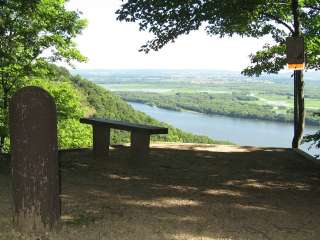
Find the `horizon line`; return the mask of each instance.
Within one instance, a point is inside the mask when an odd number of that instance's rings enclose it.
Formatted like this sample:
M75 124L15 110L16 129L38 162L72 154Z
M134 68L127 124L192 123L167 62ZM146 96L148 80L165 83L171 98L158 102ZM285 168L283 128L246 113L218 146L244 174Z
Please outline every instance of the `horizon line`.
M231 72L240 74L244 76L241 72L243 70L231 70L225 69L195 68L146 68L70 68L67 70L74 71L214 71ZM284 69L277 73L264 73L261 75L269 75L288 74L293 73L293 70ZM320 73L320 71L312 70L305 70L304 73ZM250 77L251 76L246 76L248 77Z

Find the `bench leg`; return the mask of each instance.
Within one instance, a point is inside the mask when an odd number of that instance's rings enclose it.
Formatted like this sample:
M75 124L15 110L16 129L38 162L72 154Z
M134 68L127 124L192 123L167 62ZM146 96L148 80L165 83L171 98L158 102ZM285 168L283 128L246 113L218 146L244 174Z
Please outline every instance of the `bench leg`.
M148 158L150 146L150 135L148 134L136 132L132 131L134 132L131 132L131 149L133 153L135 158L143 160Z
M107 159L109 154L110 136L110 128L107 128L103 126L95 126L94 124L93 129L93 151L95 160L99 160L98 161L102 160Z

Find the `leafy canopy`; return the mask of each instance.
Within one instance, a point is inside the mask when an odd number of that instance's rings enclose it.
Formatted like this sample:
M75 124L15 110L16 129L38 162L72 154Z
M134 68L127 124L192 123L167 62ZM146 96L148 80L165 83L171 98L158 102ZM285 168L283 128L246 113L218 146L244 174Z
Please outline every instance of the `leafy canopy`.
M2 151L4 143L8 135L8 107L10 98L15 91L24 85L24 80L28 80L31 75L42 74L47 71L50 62L64 61L71 64L73 60L80 61L86 61L85 57L81 55L74 42L74 38L79 34L86 25L86 20L81 19L79 12L66 10L64 0L0 0L0 152Z
M54 81L46 79L33 79L25 82L26 85L38 86L44 89L54 98L56 105L57 110L58 130L58 141L60 149L61 148L88 147L92 144L92 131L90 126L79 123L79 118L82 117L88 113L89 109L82 104L85 100L86 96L83 95L77 88L73 86L69 79L67 79L64 81Z
M287 37L293 35L295 32L291 7L291 0L229 0L227 1L215 0L126 0L117 13L119 21L138 22L141 31L148 31L154 34L155 38L149 41L141 47L141 51L148 53L151 49L157 51L170 42L175 40L179 36L204 27L209 35L217 35L221 37L228 36L232 36L236 34L245 37L250 37L259 38L266 35L270 35L273 39L275 43L265 45L262 50L249 56L252 64L242 72L248 75L259 75L263 72L272 73L276 73L284 67L286 63L285 48L285 41ZM320 69L320 0L299 0L299 17L301 25L301 34L305 37L306 47L307 69Z
M80 18L80 13L73 11L69 11L65 9L65 1L61 0L40 0L36 1L16 0L2 0L0 7L0 75L2 79L7 81L7 87L10 88L20 78L30 74L37 67L42 67L48 62L65 61L70 63L71 60L84 61L85 59L77 49L73 40L81 31L86 25L86 21Z

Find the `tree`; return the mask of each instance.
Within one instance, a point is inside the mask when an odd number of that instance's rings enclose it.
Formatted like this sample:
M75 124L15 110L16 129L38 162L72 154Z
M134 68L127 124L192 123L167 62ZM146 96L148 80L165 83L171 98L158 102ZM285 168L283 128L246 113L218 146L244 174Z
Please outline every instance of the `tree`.
M252 64L241 72L249 76L258 76L264 73L278 73L286 64L286 38L290 36L303 36L305 40L306 60L306 69L320 70L320 0L234 0L230 1L210 0L167 0L163 1L151 0L127 0L116 13L119 21L138 22L141 31L148 31L154 34L155 38L143 45L140 50L147 53L151 50L157 51L168 43L173 41L181 35L197 30L204 26L208 34L223 37L237 35L258 38L269 35L274 39L273 44L266 44L263 49L249 56ZM297 148L301 142L304 126L305 117L304 100L304 84L302 71L294 71L294 136L292 144L293 148Z
M0 151L3 151L4 142L8 136L8 104L10 98L17 88L21 87L24 78L38 73L44 70L49 62L64 61L71 64L72 60L81 61L85 61L85 57L83 57L77 49L73 40L82 30L86 25L86 21L80 18L80 12L66 10L64 0L0 0L0 120Z
M80 117L83 117L90 110L81 104L85 101L85 96L76 88L71 84L70 80L66 79L65 81L46 81L38 79L34 79L26 82L27 85L40 87L44 89L52 96L55 101L57 110L58 140L59 148L65 149L68 148L73 148L88 147L92 145L92 130L90 126L83 124L79 122ZM54 68L61 71L66 70L63 68ZM57 79L62 75L56 75Z

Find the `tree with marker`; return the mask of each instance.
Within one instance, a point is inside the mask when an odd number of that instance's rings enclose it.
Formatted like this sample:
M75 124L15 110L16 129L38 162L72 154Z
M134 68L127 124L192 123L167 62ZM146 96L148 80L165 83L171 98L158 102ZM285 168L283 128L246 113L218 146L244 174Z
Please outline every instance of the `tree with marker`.
M208 0L190 0L186 1L176 0L167 1L145 0L126 0L117 12L119 21L137 22L141 31L148 31L154 34L154 38L146 42L139 50L147 53L151 50L157 51L170 42L174 42L180 35L186 34L204 27L209 35L217 35L221 37L237 35L244 37L251 37L258 38L269 35L274 40L272 44L267 44L259 51L249 56L252 64L241 72L249 76L258 76L264 73L277 73L287 65L286 54L286 38L291 37L297 37L301 36L304 38L306 59L305 68L320 70L320 0L238 0L230 1ZM301 70L295 70L294 75L294 123L294 137L292 143L292 148L298 148L303 135L305 118L304 99L304 89L303 74Z

